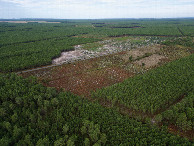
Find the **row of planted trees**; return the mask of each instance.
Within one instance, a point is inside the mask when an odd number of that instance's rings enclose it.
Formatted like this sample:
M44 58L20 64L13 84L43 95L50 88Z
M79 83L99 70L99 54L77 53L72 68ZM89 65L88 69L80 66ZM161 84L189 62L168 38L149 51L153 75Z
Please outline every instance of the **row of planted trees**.
M192 21L187 24L174 24L169 22L165 22L157 20L153 21L144 21L146 22L141 21L137 23L135 20L130 22L118 20L117 22L109 22L106 19L103 23L97 24L92 24L88 22L91 22L86 20L81 23L80 22L66 23L50 24L46 23L42 24L34 23L20 24L4 23L0 23L0 31L1 35L0 40L0 46L9 44L20 43L30 41L35 41L57 37L58 38L62 37L69 36L84 34L88 34L92 35L99 34L107 36L133 35L151 35L180 36L184 35L187 36L193 36L193 28ZM96 25L99 27L93 28L92 26ZM124 28L127 27L132 27L135 26L135 28ZM178 21L180 22L184 23L184 21ZM117 26L119 28L113 28Z
M185 145L191 145L191 143L186 139L167 133L165 126L161 129L147 125L119 114L116 110L103 108L103 107L96 103L91 103L86 100L80 98L69 93L59 92L52 88L48 88L44 87L33 78L24 79L13 74L1 74L0 77L0 145L69 145L87 145L85 146L94 145L121 145L119 144L128 145L178 145L176 144Z
M65 24L12 24L0 23L0 31L1 35L0 40L0 46L15 44L27 42L32 42L50 39L55 38L60 38L77 35L84 34L91 32L93 29L85 27L72 27L71 25Z
M40 41L36 42L24 43L6 46L4 46L0 48L1 52L0 57L0 61L4 63L0 63L0 71L7 72L12 71L21 70L38 66L44 65L51 64L54 57L56 57L60 56L62 50L63 51L69 51L74 49L73 46L75 45L94 42L99 40L98 39L90 38L80 38L66 37L62 39L56 39Z
M143 112L144 113L148 113L153 114L158 111L163 110L181 98L181 96L189 91L193 88L193 80L194 76L193 72L194 68L193 64L194 60L194 54L176 61L167 64L163 66L150 71L142 75L139 75L128 79L121 83L97 90L97 91L92 93L92 97L95 98L108 100L113 102L113 104L117 102L131 109Z
M153 24L148 22L147 24L142 24L143 27L131 28L112 28L111 25L113 24L108 24L107 27L99 27L93 28L92 26L88 25L83 25L80 23L75 23L74 25L64 24L30 24L32 23L26 24L12 24L0 23L0 31L1 35L0 40L0 46L22 43L24 42L37 41L45 40L46 39L59 38L84 34L89 34L95 36L96 34L100 35L109 36L135 35L151 35L155 36L159 35L174 36L182 36L182 35L176 25L175 26L171 24L160 24L160 22L157 24ZM190 36L191 35L186 32L190 32L192 26L180 26L179 28L184 32L187 37L187 34ZM115 24L113 25L122 26L131 26L131 24L125 23L121 25L119 24ZM132 26L134 25L133 23Z
M194 130L194 97L194 88L193 90L189 92L187 96L178 103L174 105L167 110L162 113L161 113L163 122L164 121L168 121L167 125L168 124L173 124L180 128L181 130L186 131L190 130Z
M61 50L71 50L73 45L85 43L90 43L95 41L99 41L94 37L101 36L110 36L133 35L177 35L177 28L170 25L168 26L163 25L155 26L151 23L145 24L149 27L145 28L137 28L133 29L119 28L111 29L113 28L95 28L83 25L78 23L76 28L71 25L67 24L10 24L2 23L0 26L1 37L0 38L0 61L3 62L0 66L0 71L11 71L20 70L33 67L50 64L52 59L53 58L60 55ZM92 38L73 38L69 36L81 35L86 34ZM184 40L180 42L188 42ZM191 42L189 45L192 46Z

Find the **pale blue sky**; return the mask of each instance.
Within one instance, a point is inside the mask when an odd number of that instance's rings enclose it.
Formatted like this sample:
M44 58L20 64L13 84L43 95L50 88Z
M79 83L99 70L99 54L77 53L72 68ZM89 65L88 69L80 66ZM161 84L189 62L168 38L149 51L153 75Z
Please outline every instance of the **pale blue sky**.
M0 18L52 18L75 19L86 19L107 18L163 18L186 17L194 17L194 0L0 0Z

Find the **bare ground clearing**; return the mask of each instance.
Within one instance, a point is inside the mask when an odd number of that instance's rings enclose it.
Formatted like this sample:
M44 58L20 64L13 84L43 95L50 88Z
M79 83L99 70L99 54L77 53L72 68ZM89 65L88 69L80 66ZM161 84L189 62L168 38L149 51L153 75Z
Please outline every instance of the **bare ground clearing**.
M137 74L144 73L148 70L161 65L172 60L182 57L189 54L188 49L176 48L172 48L166 47L156 44L149 44L141 46L133 46L129 40L123 41L116 41L109 39L97 43L101 44L99 48L95 51L84 49L82 45L75 46L75 51L63 52L60 57L53 60L53 65L60 65L53 67L49 68L45 68L29 72L23 73L23 76L35 75L47 86L51 87L55 87L58 89L62 88L65 90L70 91L76 94L80 95L89 96L90 91L117 83L122 81L125 79Z
M135 61L134 64L141 65L142 65L146 68L148 68L158 65L158 63L160 63L162 59L167 59L165 57L157 54L153 54L155 55L152 55L148 57L146 57L138 61Z
M111 67L113 68L108 68L101 70L95 70L86 72L76 73L71 75L71 77L67 75L63 75L63 77L55 80L49 81L51 82L46 83L46 86L59 88L64 88L64 90L69 91L70 91L75 94L81 95L88 96L90 95L90 91L93 91L99 88L100 88L111 85L124 80L124 79L129 77L133 75L133 74L121 69L122 68L115 67Z
M130 60L128 56L132 55L138 57L143 57L146 53L150 52L154 54L160 50L160 46L156 45L151 47L143 47L127 51L124 51L104 56L77 61L76 60L80 59L80 53L82 56L82 50L78 49L74 51L65 52L58 58L52 61L56 64L66 62L66 63L59 66L54 67L28 73L24 73L23 76L35 75L43 82L45 86L54 87L58 89L63 89L67 91L71 91L72 93L80 95L89 96L91 91L95 91L96 89L115 84L135 75L140 72L140 70L146 71L144 66L140 66L136 67L135 62ZM150 67L155 67L160 61L161 55L153 55L155 60L148 60L146 63ZM68 63L67 60L70 61L74 60L74 62ZM144 57L138 61L145 59ZM128 65L131 68L127 68ZM88 55L87 53L83 55ZM157 62L155 61L158 58Z
M72 60L77 58L81 56L82 56L82 51L80 50L76 50L74 51L62 52L60 57L53 60L52 63L55 64L62 64L69 60Z
M159 45L154 45L152 46L151 46L147 47L149 46L140 47L140 48L127 51L126 55L123 56L123 59L126 61L128 61L129 57L132 56L132 59L135 60L139 57L140 57L144 56L147 52L148 53L152 54L160 52L160 50L161 46Z
M192 130L184 131L180 129L180 128L173 124L170 124L168 127L168 131L173 134L178 135L182 137L186 137L187 138L191 141L194 141L194 131Z
M34 75L38 77L41 82L46 86L50 87L54 87L58 89L63 89L66 91L70 91L75 94L80 95L91 100L90 95L91 91L95 91L96 89L104 87L118 83L122 81L139 73L140 69L141 70L145 71L161 65L166 62L182 57L188 54L188 50L176 49L164 49L159 45L145 46L130 50L123 50L118 47L106 45L104 47L111 48L115 49L119 51L108 55L99 57L94 55L94 58L90 57L87 58L83 57L84 55L88 55L87 53L83 55L81 60L79 57L82 50L77 50L73 52L69 52L61 55L62 59L58 58L59 59L58 64L64 61L67 63L62 65L50 68L49 68L22 74L26 77L30 75ZM109 101L105 101L101 98L100 104L106 107L110 107L115 106L119 108L120 113L133 117L140 120L150 117L154 122L154 115L145 114L138 111L134 111L129 109L118 103L113 104ZM169 131L173 133L177 134L176 129L172 127ZM186 135L178 134L184 136ZM65 60L71 61L69 62Z

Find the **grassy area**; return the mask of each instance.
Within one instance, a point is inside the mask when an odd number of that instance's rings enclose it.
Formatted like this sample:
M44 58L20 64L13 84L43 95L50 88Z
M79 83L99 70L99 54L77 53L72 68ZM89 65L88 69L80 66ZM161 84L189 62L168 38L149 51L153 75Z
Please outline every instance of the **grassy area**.
M123 37L119 37L114 39L114 40L119 41L125 41L130 40L130 42L135 43L140 43L144 41L145 41L145 37L137 37L129 36L125 36Z
M91 43L85 44L83 45L83 49L91 51L98 51L98 48L102 47L104 45L99 43L100 42L94 42L96 43Z

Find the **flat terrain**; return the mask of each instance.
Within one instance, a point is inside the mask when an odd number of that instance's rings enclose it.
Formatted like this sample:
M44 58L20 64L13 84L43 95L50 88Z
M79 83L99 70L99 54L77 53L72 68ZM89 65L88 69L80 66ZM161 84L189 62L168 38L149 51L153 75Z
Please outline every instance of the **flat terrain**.
M25 23L23 24L28 23L61 23L59 22L55 22L41 21L0 21L0 23L16 23L20 24L20 23L22 24Z
M44 143L46 145L121 145L192 145L194 136L194 116L194 96L193 83L194 75L193 71L194 53L194 19L162 19L154 20L150 19L132 20L115 20L51 20L47 19L39 20L0 20L0 73L0 126L0 144L15 145L36 145Z
M155 67L167 60L167 57L160 55L161 51L160 52L161 46L159 45L147 45L139 47L135 46L131 47L130 39L125 42L119 41L110 40L102 42L99 42L99 44L104 44L100 47L95 49L95 51L91 51L90 49L84 49L84 46L75 46L76 50L75 51L63 52L60 57L53 60L53 64L61 64L61 65L53 68L45 69L44 68L41 70L22 74L25 76L34 75L43 80L45 85L51 87L62 88L67 91L80 95L89 96L90 92L100 88L114 84L122 81L137 74L146 72L147 70ZM66 65L62 65L64 63Z
M143 74L149 70L156 67L160 66L168 62L178 58L186 56L190 54L188 50L178 49L172 50L173 54L168 49L168 53L164 48L165 47L158 44L153 44L149 41L146 45L142 42L147 41L144 37L139 37L139 39L143 45L133 45L130 43L138 38L125 38L124 36L125 41L118 41L118 37L116 40L112 39L109 39L102 42L98 42L100 46L99 48L97 47L94 51L89 48L85 49L83 45L75 46L75 51L63 52L60 57L53 60L53 65L60 65L55 67L46 69L44 68L37 71L30 71L21 75L26 77L32 75L37 76L46 86L51 87L55 87L58 89L63 89L79 95L89 96L91 91L117 83L121 82L128 78L138 74ZM174 54L180 54L181 50L181 56Z
M53 60L53 65L58 65L54 67L39 69L40 70L22 73L22 77L27 77L32 75L37 77L42 84L48 87L55 87L57 90L70 91L70 92L88 99L93 100L90 94L104 87L108 87L117 83L121 83L125 80L135 76L139 74L143 74L154 68L156 68L177 59L188 56L192 53L192 49L187 47L186 48L180 45L171 47L159 44L152 41L149 42L145 37L121 37L116 39L112 38L97 43L98 45L91 43L90 44L74 46L76 51L63 52L60 57ZM155 118L159 114L160 114L170 107L180 102L185 97L181 95L181 97L174 101L170 104L166 108L159 111L154 115L146 113L138 112L136 109L135 111L120 103L115 104L120 110L120 112L131 117L134 117L138 119L138 116L141 116L144 122L147 117L151 118L152 123L156 123ZM173 124L169 124L169 131L173 133L178 133L183 136L185 136L192 139L193 135L193 130L185 132L183 131L179 133L179 128ZM102 105L106 107L112 107L113 104L112 101L100 99L99 102ZM135 45L133 44L134 40L140 40ZM95 46L95 48L91 47Z

